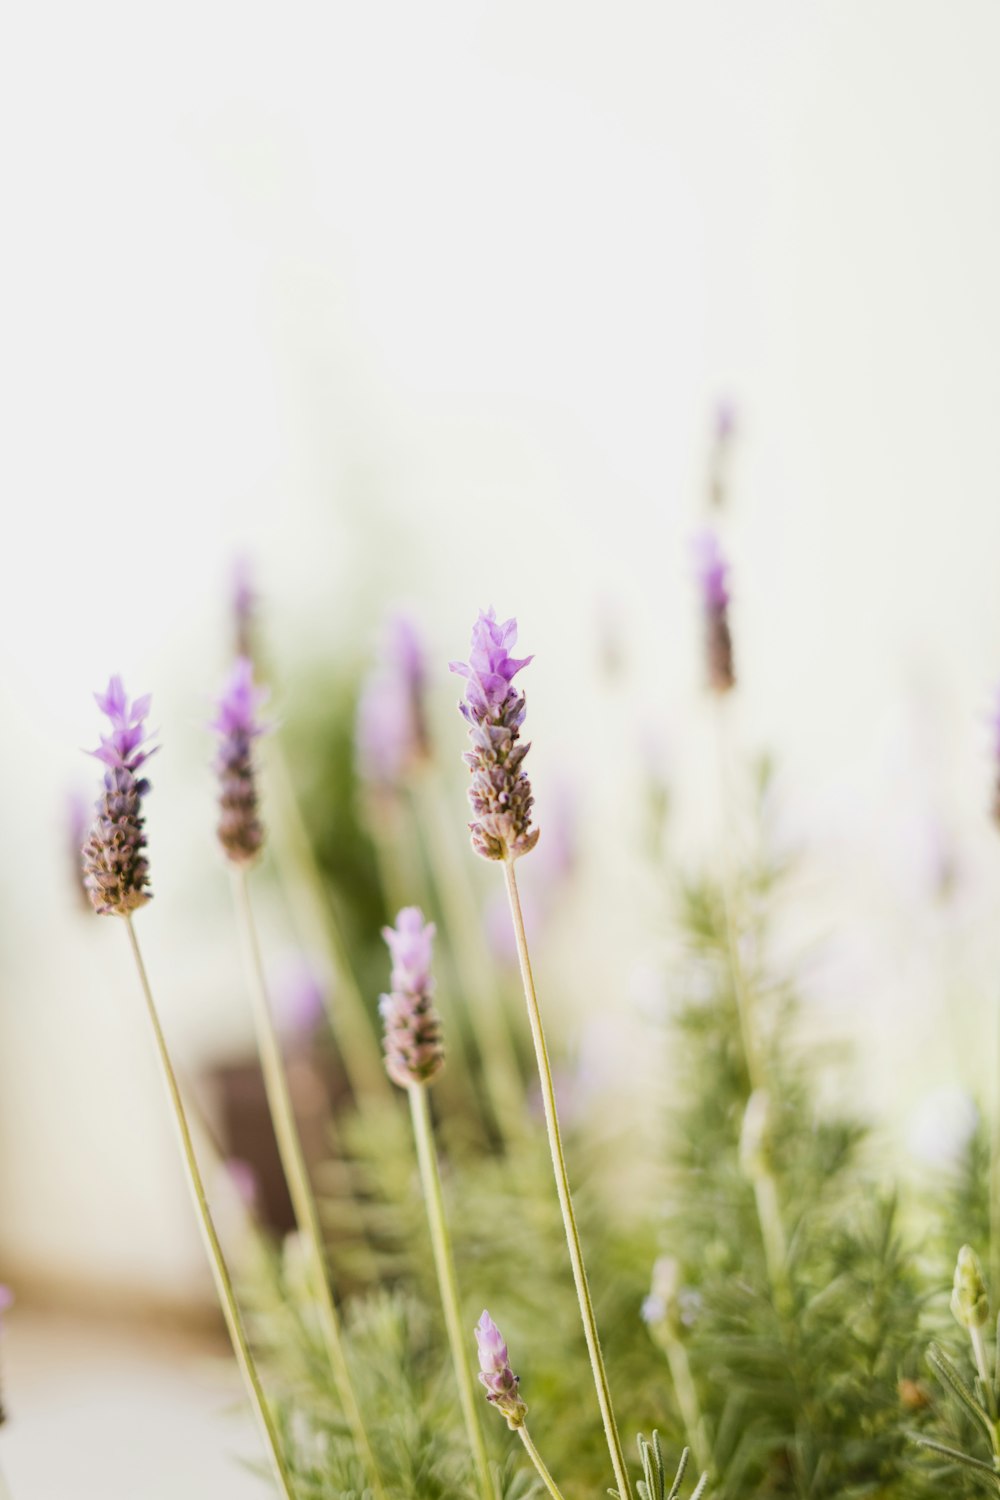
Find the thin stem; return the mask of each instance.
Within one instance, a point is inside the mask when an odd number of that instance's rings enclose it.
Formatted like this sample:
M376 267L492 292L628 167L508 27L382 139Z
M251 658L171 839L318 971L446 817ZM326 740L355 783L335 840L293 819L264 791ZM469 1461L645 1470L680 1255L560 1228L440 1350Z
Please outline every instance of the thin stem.
M990 1225L990 1292L996 1298L1000 1293L1000 1007L995 1018L996 1036L994 1042L996 1049L996 1071L994 1081L994 1095L991 1137L989 1197Z
M524 1097L520 1068L505 1009L491 966L483 962L481 938L482 922L471 883L465 874L454 837L451 819L434 766L426 766L414 786L414 805L422 831L435 889L443 911L451 950L482 1065L482 1078L500 1137L507 1142L523 1133Z
M336 989L335 1002L327 1008L351 1090L361 1111L391 1108L392 1088L385 1074L375 1030L349 961L348 952L331 906L329 896L281 749L273 740L266 750L271 783L278 811L271 828L281 876L290 892L290 906L308 946L325 954Z
M751 1091L764 1086L764 1071L760 1059L760 1051L754 1025L752 999L739 949L739 928L736 910L735 881L729 849L729 842L733 835L734 820L732 810L731 780L728 763L728 734L727 705L724 699L718 703L715 723L720 802L722 810L721 844L722 862L721 886L723 903L727 960L738 1016L741 1038Z
M161 1027L144 963L131 917L125 916L126 926L155 1042L161 1073L171 1107L188 1181L234 1353L262 1431L280 1490L287 1500L295 1500L295 1493L285 1462L279 1437L263 1391L255 1361L246 1336L231 1279L212 1219L179 1088Z
M756 1205L769 1281L776 1296L788 1300L789 1294L787 1274L787 1245L780 1210L776 1181L771 1171L763 1170L754 1175L753 1184Z
M547 1489L554 1500L563 1500L561 1493L543 1461L528 1432L527 1427L522 1424L517 1430L520 1438L531 1460Z
M265 1088L280 1155L298 1228L303 1236L310 1260L310 1277L328 1360L345 1416L358 1451L358 1455L377 1500L384 1500L384 1491L350 1375L339 1319L331 1290L318 1207L311 1186L294 1112L282 1055L269 1004L245 868L233 866L233 886Z
M532 974L513 861L507 857L503 866L518 952L521 973L539 1075L549 1146L583 1326L609 1452L621 1500L632 1500L632 1493L612 1404L573 1206L558 1119L554 1086L542 1021Z
M453 1254L445 1210L426 1085L414 1084L407 1088L427 1216L444 1316L466 1429L478 1472L483 1500L496 1500L496 1492L490 1470L467 1352L467 1340L463 1335Z
M0 1500L11 1500L12 1493L6 1479L4 1471L0 1468Z
M711 1466L711 1449L704 1417L691 1370L687 1351L683 1343L676 1337L670 1337L663 1343L677 1399L688 1440L699 1469L704 1470Z

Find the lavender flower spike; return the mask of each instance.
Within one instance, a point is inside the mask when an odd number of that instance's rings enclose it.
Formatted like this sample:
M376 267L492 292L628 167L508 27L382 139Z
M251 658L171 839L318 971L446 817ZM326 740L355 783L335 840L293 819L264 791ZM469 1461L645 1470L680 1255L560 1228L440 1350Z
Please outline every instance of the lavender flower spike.
M493 608L481 613L473 629L469 663L453 662L449 668L466 679L465 701L459 707L468 724L473 749L463 757L473 773L468 796L476 818L470 825L473 847L485 858L497 860L513 859L531 850L537 841L538 829L530 831L532 796L530 783L521 766L530 746L517 743L525 712L525 697L512 686L513 677L533 658L515 659L507 649L516 642L517 626L515 618L498 625Z
M258 798L252 754L253 742L267 730L257 717L259 709L268 696L268 690L254 685L252 660L242 655L237 660L217 702L217 715L211 727L222 737L214 767L219 775L221 816L217 831L220 842L229 860L238 865L250 863L257 857L263 844L264 830L258 815Z
M150 700L148 694L130 704L120 677L113 676L104 694L95 694L95 701L111 723L111 733L101 737L100 748L90 753L105 765L104 788L95 808L95 820L82 851L85 886L97 913L127 916L150 900L142 799L149 790L149 782L136 774L154 750L146 746L147 733L144 722L149 712Z
M524 1425L528 1408L518 1394L519 1378L511 1369L507 1347L502 1335L485 1309L475 1329L480 1365L479 1380L486 1389L488 1401L502 1413L511 1429L516 1430Z
M706 530L697 535L694 541L696 571L701 592L705 627L708 685L716 693L727 693L736 685L732 641L728 616L730 596L727 578L729 569L714 531Z
M376 667L366 680L358 705L356 737L358 771L366 781L381 789L393 789L430 757L431 750L425 705L426 671L422 645L413 623L401 613L389 621Z
M435 929L433 924L425 923L422 912L416 906L400 910L395 926L382 929L392 958L391 993L381 996L379 1008L385 1026L384 1043L386 1069L393 1081L403 1088L430 1082L442 1069L445 1057L440 1020L432 1002L434 982L431 976L431 952Z

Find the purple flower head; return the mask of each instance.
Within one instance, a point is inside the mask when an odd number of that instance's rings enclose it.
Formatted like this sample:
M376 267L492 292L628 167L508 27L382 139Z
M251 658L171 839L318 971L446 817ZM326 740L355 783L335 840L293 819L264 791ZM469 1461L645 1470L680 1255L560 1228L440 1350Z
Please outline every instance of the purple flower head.
M111 734L101 737L100 748L89 753L112 769L124 768L134 774L156 750L143 746L147 736L144 720L148 715L152 696L146 695L137 699L130 705L121 679L118 675L111 677L106 692L93 694L99 709L111 720Z
M310 1038L320 1025L326 1012L326 987L320 977L318 970L313 964L299 958L289 964L275 988L274 1001L279 1028L284 1035L292 1039Z
M702 597L708 682L713 691L724 694L735 686L732 642L728 614L730 599L728 580L729 568L714 532L707 529L695 536L693 544L696 573Z
M240 1158L233 1157L226 1160L224 1164L225 1173L241 1204L248 1214L253 1214L259 1206L260 1188L257 1174L252 1166L246 1161Z
M714 433L717 444L722 445L729 443L736 434L737 426L737 411L734 402L728 398L721 398L716 403L714 413Z
M486 1389L488 1401L504 1415L513 1431L524 1425L528 1407L518 1395L519 1378L511 1369L507 1347L500 1331L485 1309L475 1329L480 1367L479 1380Z
M379 1008L384 1024L384 1046L386 1067L390 1077L402 1087L431 1082L444 1064L444 1051L440 1020L432 1002L434 984L430 970L435 926L425 922L420 909L411 906L400 911L394 927L385 927L382 934L389 948L392 962L390 981L391 993L381 996Z
M370 783L387 788L396 787L409 772L430 756L430 745L425 706L426 670L422 646L413 622L400 613L388 622L378 662L366 682L359 700L356 739L358 768L363 778Z
M713 530L705 528L694 536L692 546L696 574L706 610L725 610L731 601L727 582L729 567L723 555L717 536Z
M493 608L481 613L473 629L469 663L450 662L450 669L466 679L465 700L459 707L468 724L473 749L464 756L473 776L468 796L476 819L470 824L473 846L486 859L512 859L531 850L537 841L538 830L530 831L532 796L530 783L521 766L530 746L517 743L525 714L525 698L512 684L514 676L534 658L515 659L507 649L515 643L518 629L514 618L498 625Z
M102 736L99 748L90 753L105 766L103 790L95 808L95 818L83 850L84 885L98 914L128 915L150 900L142 799L149 790L148 780L135 774L156 749L148 747L145 721L151 701L147 694L130 704L120 677L113 676L104 694L95 694L96 703L111 723L110 733Z
M996 776L993 806L992 810L994 819L1000 826L1000 688L998 688L995 699L995 707L988 720L992 741L992 751L994 759Z
M217 831L220 842L229 860L236 864L249 863L257 857L263 844L264 831L258 815L258 799L252 753L253 741L269 729L257 716L268 695L268 690L255 684L252 661L242 655L236 661L216 703L216 716L211 727L221 737L215 767L220 783L220 820Z

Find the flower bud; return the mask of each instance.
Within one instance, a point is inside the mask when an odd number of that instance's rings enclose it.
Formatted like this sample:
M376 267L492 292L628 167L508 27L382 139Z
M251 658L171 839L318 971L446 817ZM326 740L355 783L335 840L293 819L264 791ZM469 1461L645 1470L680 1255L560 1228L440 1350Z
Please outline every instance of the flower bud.
M969 1331L982 1329L989 1320L989 1297L978 1258L970 1246L964 1245L959 1252L954 1276L951 1309L957 1321Z

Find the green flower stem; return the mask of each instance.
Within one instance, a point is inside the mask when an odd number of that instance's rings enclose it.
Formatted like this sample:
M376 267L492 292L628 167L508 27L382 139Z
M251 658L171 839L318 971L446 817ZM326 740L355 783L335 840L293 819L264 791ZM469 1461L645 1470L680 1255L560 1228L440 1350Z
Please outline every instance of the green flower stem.
M787 1244L783 1226L775 1178L770 1171L764 1170L754 1175L753 1186L769 1280L776 1298L780 1298L787 1302L789 1298L787 1267Z
M513 861L507 857L503 866L518 952L525 997L538 1068L549 1146L583 1326L609 1452L621 1500L632 1500L632 1493L612 1404L573 1206L558 1119L554 1086L542 1021L533 979Z
M503 1001L491 966L483 962L481 943L482 922L473 887L466 873L454 838L451 815L434 766L426 766L413 783L413 802L430 863L433 882L440 902L461 989L466 1001L476 1045L482 1061L482 1079L500 1138L508 1142L524 1134L524 1092L519 1064Z
M295 1500L295 1493L285 1462L279 1437L263 1391L255 1361L246 1336L231 1279L211 1215L180 1092L158 1016L147 974L131 917L126 915L125 922L154 1038L162 1075L173 1114L189 1185L217 1289L219 1299L236 1358L252 1405L258 1418L280 1490L287 1500Z
M490 1470L467 1351L468 1340L463 1334L453 1254L445 1210L426 1085L415 1083L407 1087L421 1179L441 1299L463 1415L478 1474L483 1500L496 1500L496 1492Z
M990 1146L989 1215L990 1233L989 1260L990 1270L990 1290L995 1298L1000 1292L1000 1009L997 1014L996 1059L997 1068L994 1083L994 1102Z
M344 1348L340 1322L331 1291L318 1206L312 1190L291 1099L283 1059L268 1000L245 866L232 866L233 886L263 1076L274 1130L294 1212L309 1256L310 1278L327 1355L345 1417L376 1500L385 1500L385 1493L355 1393Z
M383 1113L392 1107L392 1087L385 1073L376 1032L352 970L347 949L330 904L326 887L286 764L277 743L272 742L263 749L277 811L271 827L280 875L288 888L290 908L300 926L305 947L325 955L335 987L335 1002L328 1005L329 1018L358 1110Z
M553 1500L563 1500L561 1493L538 1452L529 1434L526 1426L522 1424L517 1430L520 1438L532 1462Z
M982 1328L973 1324L969 1330L976 1366L984 1391L991 1424L991 1439L995 1459L1000 1459L1000 1423L998 1423L998 1412L993 1380L990 1372Z
M672 1336L665 1339L662 1346L666 1355L675 1392L688 1441L700 1471L711 1468L711 1449L704 1417L691 1370L687 1350L681 1340Z
M765 1078L754 1023L752 997L739 951L739 927L736 909L735 882L730 853L730 843L733 837L734 816L732 810L731 779L728 762L730 737L727 700L723 698L716 705L716 742L720 799L723 815L721 838L723 867L721 881L727 958L736 1006L744 1055L751 1091L765 1086Z

